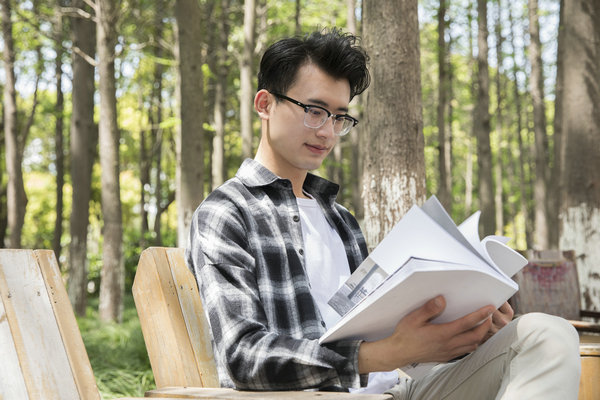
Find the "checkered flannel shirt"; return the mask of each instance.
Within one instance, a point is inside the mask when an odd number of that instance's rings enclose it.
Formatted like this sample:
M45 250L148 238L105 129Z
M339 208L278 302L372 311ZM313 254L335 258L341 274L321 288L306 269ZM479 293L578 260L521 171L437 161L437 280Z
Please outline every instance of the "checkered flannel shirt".
M302 234L298 206L289 180L279 178L256 161L248 159L242 165L235 176L208 196L194 213L186 256L188 265L195 274L213 333L213 344L221 385L242 389L263 390L295 390L336 386L346 388L366 385L367 376L358 374L358 357L359 341L342 341L321 346L317 341L325 331L325 324L310 292L310 284L306 273ZM367 255L365 240L355 219L344 207L334 202L339 187L324 179L308 174L303 189L317 200L330 224L336 228L345 246L350 267L353 272Z

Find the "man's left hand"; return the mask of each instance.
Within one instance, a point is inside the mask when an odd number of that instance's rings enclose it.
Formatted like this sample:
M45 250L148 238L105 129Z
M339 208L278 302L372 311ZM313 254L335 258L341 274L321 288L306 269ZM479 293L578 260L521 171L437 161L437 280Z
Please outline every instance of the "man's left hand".
M498 308L491 316L492 320L492 325L488 332L484 338L481 343L482 344L486 341L503 327L509 323L513 319L514 313L513 309L508 302L506 302Z

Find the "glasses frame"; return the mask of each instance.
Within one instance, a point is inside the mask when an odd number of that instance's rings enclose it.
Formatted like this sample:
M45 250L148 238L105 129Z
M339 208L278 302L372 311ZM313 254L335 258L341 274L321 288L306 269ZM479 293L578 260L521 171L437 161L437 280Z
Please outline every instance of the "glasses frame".
M329 118L333 117L333 122L334 126L337 121L337 118L342 117L346 118L352 121L352 125L345 130L338 133L334 132L336 136L343 136L347 134L353 127L357 125L359 121L355 118L347 114L334 114L322 106L309 104L305 104L299 101L284 95L277 93L271 93L276 97L290 102L304 109L305 114L304 123L305 126L312 129L319 129L327 122ZM310 108L317 108L324 111L328 115L319 126L311 126L307 125L306 121L306 117Z

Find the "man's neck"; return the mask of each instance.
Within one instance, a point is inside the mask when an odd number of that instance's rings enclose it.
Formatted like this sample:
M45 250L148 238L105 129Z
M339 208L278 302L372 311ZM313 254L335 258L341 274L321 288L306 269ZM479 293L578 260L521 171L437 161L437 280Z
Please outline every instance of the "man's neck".
M303 185L308 173L307 170L298 169L291 166L283 166L261 153L260 148L254 159L280 178L291 180L293 191L296 197L304 198L308 198L303 192Z

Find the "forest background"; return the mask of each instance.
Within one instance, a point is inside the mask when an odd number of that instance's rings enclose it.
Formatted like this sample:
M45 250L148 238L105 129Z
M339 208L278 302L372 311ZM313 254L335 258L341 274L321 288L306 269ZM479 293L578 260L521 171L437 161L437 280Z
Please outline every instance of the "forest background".
M0 134L0 247L52 248L58 257L75 311L79 315L89 351L91 332L122 338L117 332L136 318L129 295L139 255L148 246L185 246L191 213L211 190L233 175L244 158L251 157L259 139L259 123L252 110L257 65L264 48L277 39L330 26L359 34L371 58L372 86L352 102L350 114L362 121L339 144L317 173L341 184L338 200L359 217L370 245L374 246L410 206L435 193L457 223L481 208L483 234L506 234L517 249L575 249L584 308L600 309L600 28L600 8L595 0L421 0L287 0L0 0L3 60L0 80L3 90L3 116ZM145 370L132 379L146 387L152 376Z

